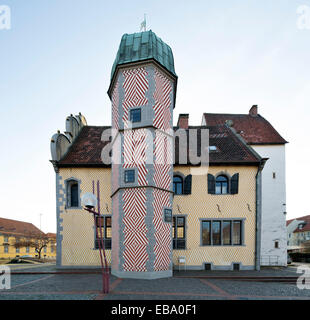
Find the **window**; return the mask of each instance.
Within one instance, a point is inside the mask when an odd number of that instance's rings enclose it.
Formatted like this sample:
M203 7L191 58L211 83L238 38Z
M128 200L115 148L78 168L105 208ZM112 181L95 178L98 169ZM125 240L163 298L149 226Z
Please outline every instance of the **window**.
M9 246L8 245L4 245L4 253L8 253L9 251Z
M135 170L126 170L125 173L124 179L125 183L131 183L135 181Z
M231 245L231 221L223 221L223 245Z
M30 252L30 248L28 247L26 247L26 253L29 253Z
M202 241L203 245L211 245L211 222L209 221L203 221L202 224Z
M44 253L48 252L47 251L47 247L45 245L44 249Z
M173 190L175 195L181 195L183 194L188 195L192 193L192 174L188 175L183 179L181 176L177 175L174 175L173 180Z
M179 195L183 194L183 179L179 176L174 176L173 179L173 190L175 195Z
M167 222L172 222L172 210L170 209L164 209L164 221Z
M130 121L133 122L140 122L141 120L141 109L139 108L135 109L130 110Z
M16 248L16 253L20 253L20 248Z
M201 237L202 237L201 241L203 246L212 245L242 245L242 220L202 220L201 227L202 233Z
M233 221L233 244L236 245L240 245L242 244L241 231L241 221Z
M9 242L9 239L6 235L4 238L4 242L7 243Z
M221 222L219 221L213 221L212 224L212 235L213 245L221 245Z
M215 194L227 194L228 192L228 178L226 177L227 176L221 175L216 178Z
M186 249L185 232L185 217L174 216L172 220L173 243L173 249Z
M77 181L75 180L69 180L71 181L67 181L67 207L79 207L79 185Z
M208 193L211 194L231 194L233 195L238 194L239 186L239 173L235 173L231 178L228 178L225 174L221 174L216 177L211 174L208 174Z
M102 237L104 248L108 250L111 249L112 228L111 220L111 216L105 216L103 217L97 217L96 220L97 231L96 235L95 246L96 249L99 249L99 242L101 239L101 234L102 236ZM101 233L100 230L100 225L101 227Z
M274 246L275 248L279 248L279 242L277 241L275 241Z

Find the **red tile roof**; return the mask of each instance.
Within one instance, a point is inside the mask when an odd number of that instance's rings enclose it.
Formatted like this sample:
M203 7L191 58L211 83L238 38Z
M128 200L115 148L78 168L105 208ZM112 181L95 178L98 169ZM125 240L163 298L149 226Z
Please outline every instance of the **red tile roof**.
M65 166L69 164L72 165L99 165L104 166L101 160L101 152L103 148L108 142L101 141L101 137L102 133L105 129L110 129L110 127L102 126L84 126L77 137L72 145L64 156L58 163Z
M295 233L301 232L310 231L310 215L305 216L301 217L300 217L293 219L287 221L287 222L291 222L295 220L300 221L304 221L305 223L304 227L300 229L299 229L298 225L297 228L293 231L294 233L297 232Z
M210 146L217 146L217 152L210 152L209 156L210 164L250 164L257 165L261 160L258 154L235 134L232 129L224 125L219 125L215 126L209 127ZM85 126L82 130L65 155L58 163L58 167L85 166L93 166L108 167L101 161L101 154L102 148L109 142L101 142L102 131L110 127L89 126ZM207 127L197 126L198 127L190 126L189 129L198 129L197 132L198 146L200 146L200 130ZM178 140L176 139L175 147L176 159L176 164L178 164ZM174 127L174 131L180 128Z
M20 221L3 218L0 218L0 233L2 234L23 235L44 235L44 232L43 232L31 223Z
M247 143L252 144L284 144L288 142L283 138L281 136L265 118L258 114L225 114L207 113L203 113L207 126L212 126L222 124L224 124L226 120L233 120L233 126L240 135L245 139Z
M55 238L56 240L56 233L46 233L46 236L49 238Z

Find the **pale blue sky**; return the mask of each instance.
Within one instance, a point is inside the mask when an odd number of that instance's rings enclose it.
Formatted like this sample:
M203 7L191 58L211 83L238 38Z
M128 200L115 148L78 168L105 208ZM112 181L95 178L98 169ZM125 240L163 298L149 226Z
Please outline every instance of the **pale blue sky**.
M57 129L64 130L66 115L82 112L90 125L110 125L110 102L106 93L109 85L110 73L122 34L138 32L145 12L147 16L147 29L151 29L171 46L174 54L176 71L179 77L176 106L174 116L176 121L178 113L190 113L190 124L200 124L203 112L247 113L252 104L258 104L259 110L290 143L287 147L287 204L288 218L310 214L308 199L309 174L308 165L310 157L309 146L310 56L310 30L297 28L297 8L301 5L310 5L310 1L278 0L244 1L125 1L81 0L0 0L0 5L8 5L11 9L11 30L0 30L0 68L1 164L0 183L1 207L0 216L34 223L39 226L39 214L42 213L42 230L52 232L56 231L55 186L55 174L50 162L50 138Z

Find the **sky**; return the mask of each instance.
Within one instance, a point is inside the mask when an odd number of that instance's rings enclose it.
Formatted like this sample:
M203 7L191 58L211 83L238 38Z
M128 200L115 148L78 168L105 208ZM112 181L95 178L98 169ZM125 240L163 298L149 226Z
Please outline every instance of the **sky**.
M0 217L30 222L41 228L45 232L56 232L56 214L55 173L50 162L50 139L57 130L65 131L65 120L68 115L82 113L90 125L111 125L111 104L107 94L112 66L122 35L139 31L145 13L148 27L173 48L178 84L174 123L180 113L190 113L190 125L200 125L203 112L224 113L247 113L251 106L256 104L261 115L266 118L289 143L286 147L287 169L287 219L310 214L308 202L309 171L310 69L310 13L310 0L267 0L161 1L52 0L0 0L0 4L10 7L10 29L0 29L0 131L1 143L0 172Z

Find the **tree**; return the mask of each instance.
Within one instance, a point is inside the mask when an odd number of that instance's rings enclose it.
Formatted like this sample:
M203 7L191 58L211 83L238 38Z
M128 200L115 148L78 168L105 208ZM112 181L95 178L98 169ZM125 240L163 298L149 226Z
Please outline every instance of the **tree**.
M35 248L35 252L38 254L38 258L41 259L42 248L47 247L47 246L50 241L51 243L51 239L47 238L49 237L43 233L42 234L34 233L29 233L25 238L17 237L16 237L14 245L15 248L28 247L30 247Z

